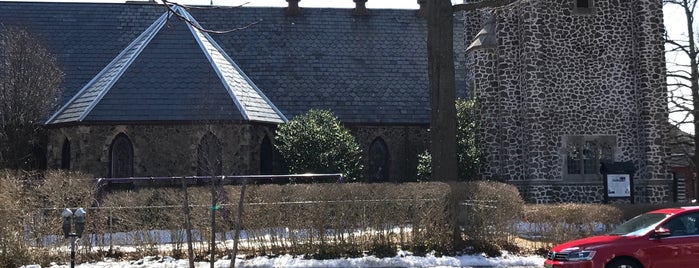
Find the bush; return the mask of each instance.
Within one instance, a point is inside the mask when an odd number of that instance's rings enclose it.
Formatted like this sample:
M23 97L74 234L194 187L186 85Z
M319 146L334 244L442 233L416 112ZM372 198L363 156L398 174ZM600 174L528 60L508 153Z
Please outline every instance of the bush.
M89 208L94 202L94 181L84 174L58 171L51 171L43 174L4 170L0 174L0 206L7 209L0 210L0 267L16 267L27 264L39 263L44 265L61 260L62 257L59 252L42 249L42 247L58 242L45 239L48 237L60 234L61 218L60 219L61 208L67 207L71 208L80 207ZM94 231L93 226L86 226L86 234Z
M475 110L475 100L471 100L457 99L455 104L457 112L457 154L458 178L463 181L469 181L477 179L480 165L481 153L476 134L477 130ZM428 150L418 156L417 177L422 181L430 180L431 175L431 156Z
M457 134L458 176L463 180L473 180L477 178L480 166L481 152L477 137L476 113L475 109L476 107L474 99L467 100L461 99L457 99L456 103L457 119Z
M409 248L414 244L420 244L431 250L446 248L445 244L450 243L440 228L446 224L441 206L448 190L443 183L367 184L351 183L353 184L298 184L281 186L277 185L256 185L248 187L244 223L249 239L262 247L255 249L246 249L258 255L290 253L315 258L321 258L357 256L359 252L394 255L398 245ZM287 235L289 239L269 241L269 234L282 236ZM279 230L278 226L284 226L287 230Z
M312 109L305 114L295 117L287 123L280 126L276 133L277 139L276 148L280 153L289 171L296 174L309 173L343 173L348 179L356 179L362 174L361 155L361 150L355 139L349 132L330 111Z
M29 248L21 235L23 231L22 222L22 212L18 213L20 208L24 208L21 197L21 190L22 182L10 173L6 171L0 174L0 204L4 208L11 208L9 209L0 209L0 267L18 267L30 261Z
M424 152L418 155L417 177L419 181L429 181L431 177L431 154L427 151Z
M675 205L621 204L559 204L525 205L514 186L492 181L475 181L452 183L430 182L415 183L248 185L245 196L241 241L237 248L248 256L292 254L315 258L357 257L366 254L378 256L395 256L398 249L410 250L418 256L434 252L436 256L457 253L482 253L495 257L502 251L546 252L552 244L604 232L633 216L652 209ZM108 256L123 258L138 258L148 255L170 254L189 258L185 243L184 195L181 187L143 187L128 191L102 192L99 199L95 200L94 181L81 173L50 172L44 175L0 172L0 205L10 209L0 210L0 267L16 267L28 264L66 263L68 255L53 249L67 244L61 236L54 240L46 239L60 234L60 207L85 207L88 212L87 232L92 238L81 240L78 262L98 259ZM211 190L209 185L188 186L189 214L193 232L194 258L200 260L208 258L208 243L211 238ZM238 203L243 188L239 185L217 186L216 229L217 240L231 239L237 222ZM229 243L217 243L217 257L230 254ZM137 252L120 252L118 248L106 248L112 245L132 245ZM530 231L529 242L518 238L524 231ZM163 252L159 244L170 243L172 251Z
M548 204L526 205L524 211L525 218L533 237L540 237L540 240L555 244L608 231L614 226L622 221L622 211L614 206L601 204L581 204L566 203L562 204Z
M458 211L456 215L458 224L463 232L464 239L470 241L485 248L487 244L504 245L512 242L510 240L515 232L514 227L519 222L522 217L521 213L524 203L516 187L504 183L489 181L477 181L473 182L466 182L453 185Z
M621 223L645 212L661 208L678 206L675 204L585 204L563 203L561 204L532 204L524 206L525 223L529 232L527 235L539 241L547 243L546 247L567 241L608 232Z

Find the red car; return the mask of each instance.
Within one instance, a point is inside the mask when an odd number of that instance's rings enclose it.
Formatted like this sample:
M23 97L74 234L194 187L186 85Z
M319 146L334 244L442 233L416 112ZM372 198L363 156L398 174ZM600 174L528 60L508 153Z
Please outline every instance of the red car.
M687 207L660 209L642 214L620 225L609 234L576 240L557 245L550 250L544 264L545 268L670 268L675 267L686 268L699 267L699 206L695 207Z

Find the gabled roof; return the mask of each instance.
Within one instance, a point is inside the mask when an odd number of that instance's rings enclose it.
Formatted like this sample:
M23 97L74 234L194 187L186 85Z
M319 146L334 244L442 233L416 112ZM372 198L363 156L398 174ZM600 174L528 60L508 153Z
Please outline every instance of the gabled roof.
M213 34L205 39L217 44L249 77L287 119L313 109L330 109L342 122L352 124L429 124L430 116L427 61L426 20L415 17L415 10L372 9L369 16L352 16L351 9L305 8L299 17L284 16L283 8L242 7L189 9L189 13L205 28L221 30L245 28L228 34ZM163 5L35 2L0 2L0 24L24 26L39 37L56 57L65 74L64 104L70 100L165 12ZM192 38L195 34L181 21L170 19L102 98L85 119L98 121L102 117L117 115L108 113L107 105L116 106L143 104L153 96L141 92L139 88L172 93L174 89L165 85L176 77L178 94L191 94L188 101L177 106L178 112L188 111L187 117L192 118L202 113L192 108L213 100L231 99L224 90L214 92L189 90L221 86L221 79L195 40L205 40L200 37ZM464 18L458 14L454 17L454 45L458 96L467 97L464 30ZM162 109L153 113L138 115L129 109L122 119L146 119L151 115L167 116L169 111ZM188 33L187 43L167 40ZM229 111L236 111L237 105L228 102ZM216 95L205 98L196 92ZM170 66L170 70L164 72L161 66ZM161 102L172 101L164 97ZM173 68L186 65L190 68ZM246 28L251 22L259 22ZM168 48L169 52L157 48Z
M79 122L149 121L238 120L280 123L287 120L209 35L184 21L170 18L173 14L166 12L136 38L57 112L48 120L47 124ZM173 9L194 24L198 25L195 19L185 10L177 5Z

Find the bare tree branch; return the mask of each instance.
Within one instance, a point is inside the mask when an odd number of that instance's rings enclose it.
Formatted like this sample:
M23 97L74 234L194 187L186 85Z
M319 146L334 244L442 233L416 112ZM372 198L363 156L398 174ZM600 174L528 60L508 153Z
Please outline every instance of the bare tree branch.
M666 39L666 43L676 46L676 48L674 49L680 50L684 53L690 53L688 50L686 45L679 44L676 40Z
M486 8L492 8L501 7L515 2L518 0L492 0L488 1L482 1L474 3L455 4L452 8L453 12L462 11L471 11Z
M668 87L668 97L670 121L674 126L675 133L680 133L680 135L672 135L670 143L675 154L679 153L684 154L694 174L698 173L696 169L699 160L699 136L695 135L699 132L699 122L695 120L699 117L699 79L699 48L696 42L694 19L694 12L699 0L663 0L663 5L674 5L683 11L683 18L687 20L684 26L687 34L682 38L670 37L666 30L665 39L668 46L667 53L676 57L681 57L682 62L688 58L688 63L669 62L666 75L671 81L667 83ZM694 136L680 132L680 126L686 126L691 125L694 131ZM699 182L689 186L695 194L694 199L699 192Z
M0 29L0 165L4 168L15 168L20 169L35 168L32 149L43 146L43 122L59 101L62 91L60 87L64 76L63 72L59 69L57 61L41 43L41 42L25 29L20 27L7 27L3 25Z
M692 80L692 77L690 76L681 75L679 74L669 73L668 72L667 77L674 78L689 80Z
M187 9L193 8L173 1L167 0L161 0L166 8L170 14L172 14L180 20L184 21L196 29L203 32L217 34L223 34L237 31L246 29L261 22L261 19L257 21L249 23L249 24L244 26L232 29L224 30L215 30L203 28L199 24L192 21L181 14L174 9L173 6L176 6ZM225 8L239 8L249 3L245 3L238 6L226 7ZM210 7L213 8L223 8L225 7ZM200 7L196 7L199 9L204 9Z

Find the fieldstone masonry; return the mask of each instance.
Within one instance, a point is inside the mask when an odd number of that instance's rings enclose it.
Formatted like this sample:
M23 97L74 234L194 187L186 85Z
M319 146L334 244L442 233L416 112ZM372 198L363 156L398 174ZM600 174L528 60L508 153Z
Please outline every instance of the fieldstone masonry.
M613 161L633 161L635 168L635 202L662 202L671 200L671 178L665 160L668 155L664 139L668 117L665 87L662 5L661 0L620 1L616 0L593 0L590 8L578 8L575 0L528 0L489 10L466 13L469 22L465 29L467 38L473 38L491 16L496 22L497 45L493 47L475 47L466 52L474 93L480 104L481 134L486 155L482 173L487 178L506 180L518 186L526 201L539 203L558 202L600 202L604 195L601 175L583 176L572 179L566 176L565 162L567 154L565 140L566 136L612 136L616 138L616 146L613 150Z
M413 126L350 126L350 131L360 145L363 152L362 160L368 173L368 160L370 157L370 145L375 139L379 138L385 141L388 148L388 172L389 176L379 181L388 181L397 182L409 180L414 181L417 173L418 155L424 152L429 146L429 134L427 126L422 126L417 125ZM365 174L368 178L372 178L371 174Z
M107 177L110 173L110 147L115 137L120 134L126 135L131 142L133 150L133 175L137 177L158 176L171 176L196 175L197 165L197 148L203 136L210 132L221 142L222 152L222 166L224 174L238 175L243 174L258 174L260 163L260 146L266 134L272 138L274 127L266 125L240 124L232 124L132 125L94 125L65 127L53 129L47 152L50 167L60 167L62 152L62 147L66 139L71 143L70 149L71 170L79 170L90 173L97 177Z
M110 146L117 135L122 134L130 139L133 150L133 175L137 177L197 175L197 149L204 135L210 132L221 142L223 174L238 175L260 174L261 146L264 138L268 136L273 143L276 126L232 123L204 124L94 125L71 126L52 129L47 154L50 167L61 167L63 145L67 139L70 143L70 169L87 172L97 177L110 177ZM364 153L363 157L365 167L369 158L369 147L375 139L380 138L386 143L388 150L388 177L379 179L383 181L398 181L415 178L417 163L417 155L425 151L428 146L429 136L426 126L349 126L351 132L356 138ZM274 158L272 165L279 170L281 162Z

